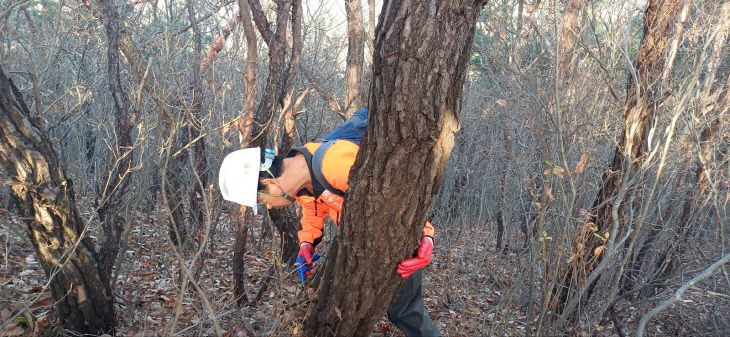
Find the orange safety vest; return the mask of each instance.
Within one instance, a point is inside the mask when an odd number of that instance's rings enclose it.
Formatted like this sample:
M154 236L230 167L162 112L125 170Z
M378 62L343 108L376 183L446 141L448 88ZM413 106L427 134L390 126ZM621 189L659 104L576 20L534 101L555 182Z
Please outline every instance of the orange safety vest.
M339 225L344 197L338 195L327 190L312 177L312 182L314 189L314 195L296 195L296 201L302 206L302 216L300 221L303 228L298 232L299 243L305 242L316 244L321 240L324 221L328 215L332 218L336 225ZM342 191L346 191L349 185L348 180L349 173L355 161L359 148L358 144L345 140L336 140L327 150L322 158L321 171L322 175L331 186ZM322 143L318 142L311 142L291 150L287 156L304 155L311 172L312 168L312 156ZM427 221L424 230L424 235L433 237L435 233L434 227Z

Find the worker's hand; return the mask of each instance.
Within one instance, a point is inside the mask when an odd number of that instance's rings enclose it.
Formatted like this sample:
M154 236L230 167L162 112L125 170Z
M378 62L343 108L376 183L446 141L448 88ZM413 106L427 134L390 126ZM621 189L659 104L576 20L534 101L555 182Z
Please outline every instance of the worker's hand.
M430 263L433 251L433 238L425 235L422 239L416 255L418 256L404 260L398 265L397 270L398 274L403 278L407 278L417 270L426 266Z
M315 252L315 249L313 245L307 242L303 242L300 244L300 248L298 253L298 257L302 257L306 263L306 265L311 266L313 261L313 256Z
M300 243L300 249L298 255L296 259L300 282L304 283L306 279L306 276L310 276L312 273L312 263L318 259L320 255L314 254L315 250L313 245L306 242Z

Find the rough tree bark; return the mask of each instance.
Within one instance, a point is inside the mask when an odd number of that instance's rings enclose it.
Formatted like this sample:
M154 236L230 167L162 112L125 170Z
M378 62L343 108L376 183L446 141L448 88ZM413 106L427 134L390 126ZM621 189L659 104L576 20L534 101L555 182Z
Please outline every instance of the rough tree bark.
M344 107L347 118L353 115L356 110L362 108L361 96L360 92L362 73L364 61L364 36L363 15L362 11L361 0L345 0L345 5L347 22L348 50L346 62L345 87Z
M375 320L388 308L403 283L394 270L399 261L410 256L416 247L432 204L432 197L438 191L458 126L462 89L471 55L472 40L478 15L486 0L424 2L423 1L384 1L377 30L369 107L370 115L366 136L355 164L350 173L350 185L338 235L328 257L316 298L305 320L305 331L308 336L336 335L347 336L363 336L369 333Z
M108 71L110 90L114 104L115 128L117 143L107 162L106 169L108 176L99 186L96 201L97 210L104 232L104 236L99 253L100 266L104 272L101 274L103 281L111 286L110 278L120 246L121 239L126 221L122 215L123 207L123 196L129 191L129 187L133 154L132 149L131 132L136 120L135 116L129 112L129 103L121 83L119 67L119 17L115 0L104 0L104 4L109 14L108 18L104 23L106 27L108 42L107 56L108 60Z
M110 286L102 280L104 273L90 238L86 236L86 228L76 209L72 181L67 179L52 145L35 121L16 87L0 67L0 164L11 179L11 194L17 208L18 215L25 223L25 229L36 251L36 255L49 279L51 291L61 325L72 331L95 334L114 333L115 321Z
M643 21L644 33L634 65L634 72L628 77L627 92L624 110L623 132L618 146L615 150L612 162L602 177L602 185L593 206L597 214L591 219L598 233L602 234L609 232L609 238L607 242L594 236L592 231L582 231L577 237L577 247L572 254L581 256L584 263L575 265L564 274L558 304L565 317L577 317L571 312L576 308L578 303L586 303L592 293L591 289L601 275L591 275L603 256L603 250L596 248L609 244L625 233L628 225L624 218L624 212L630 205L626 203L622 196L629 195L633 186L624 182L623 178L636 176L646 154L649 128L656 108L665 98L660 81L665 68L666 54L671 44L675 21L684 0L650 0ZM618 218L614 219L614 211ZM612 247L605 250L610 252ZM617 227L613 227L616 220Z

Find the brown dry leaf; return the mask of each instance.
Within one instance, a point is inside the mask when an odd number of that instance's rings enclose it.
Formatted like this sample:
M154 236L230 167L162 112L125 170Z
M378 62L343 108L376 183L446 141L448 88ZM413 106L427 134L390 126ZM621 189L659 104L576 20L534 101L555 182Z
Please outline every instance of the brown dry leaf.
M42 289L43 291L43 286L37 285L30 289L30 290L23 292L25 294L32 294L40 292Z
M43 307L45 307L53 305L54 303L53 299L51 297L47 297L38 301L29 307L32 309Z
M51 322L51 317L49 316L45 316L37 320L36 325L34 331L34 336L43 336L48 334L48 332L44 332Z
M596 256L596 257L600 256L600 255L603 251L605 248L605 246L599 246L594 249L594 253Z
M583 173L588 162L589 157L589 153L583 153L575 169L575 174L579 174Z
M508 104L506 100L502 99L497 99L495 102L499 105L503 107L507 107Z
M8 336L6 337L15 336L20 336L25 334L25 329L19 326L13 326L2 333L2 336Z
M555 199L553 195L552 194L552 190L554 189L550 188L548 189L547 189L545 193L549 197L550 201L555 201Z

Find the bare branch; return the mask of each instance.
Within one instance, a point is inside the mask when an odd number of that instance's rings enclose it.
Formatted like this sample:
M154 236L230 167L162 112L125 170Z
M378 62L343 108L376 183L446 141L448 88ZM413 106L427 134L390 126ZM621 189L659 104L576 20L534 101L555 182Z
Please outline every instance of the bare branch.
M730 252L711 265L702 272L684 284L670 297L641 317L636 332L636 337L643 337L646 325L651 318L675 302L681 299L682 294L688 289L696 284L696 283L709 276L718 268L729 261L730 261Z

